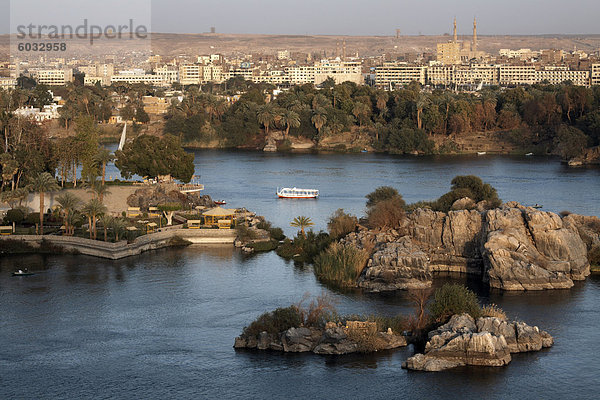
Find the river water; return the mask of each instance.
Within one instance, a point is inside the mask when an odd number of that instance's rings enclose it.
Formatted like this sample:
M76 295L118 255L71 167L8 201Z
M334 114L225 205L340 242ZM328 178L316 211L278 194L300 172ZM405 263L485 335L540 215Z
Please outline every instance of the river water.
M334 357L233 351L233 338L260 313L297 302L305 294L329 293L337 302L340 313L381 313L389 315L410 312L410 304L403 293L381 296L331 290L316 281L309 266L300 268L277 257L274 253L245 257L229 247L192 247L157 251L114 262L85 256L17 256L0 258L0 398L391 398L551 398L572 399L597 398L599 360L598 353L600 302L600 277L593 276L569 290L528 293L491 292L474 279L464 277L438 278L436 286L448 280L462 281L477 292L482 302L498 303L509 315L548 330L555 338L555 347L535 353L514 355L510 365L501 369L468 367L435 374L403 371L400 364L413 353L412 347L377 354ZM326 218L338 207L357 214L363 213L364 195L379 185L396 186L408 202L435 198L447 191L452 177L459 174L477 174L497 188L501 198L526 204L541 203L548 210L600 215L600 171L596 169L567 169L555 159L515 157L487 157L414 158L367 154L345 155L285 155L237 152L197 151L196 164L207 194L227 200L230 207L246 206L294 234L288 222L297 215L311 216L318 230L324 228ZM275 199L276 186L315 187L323 194L318 200L292 201ZM11 270L24 267L41 272L31 277L10 278Z

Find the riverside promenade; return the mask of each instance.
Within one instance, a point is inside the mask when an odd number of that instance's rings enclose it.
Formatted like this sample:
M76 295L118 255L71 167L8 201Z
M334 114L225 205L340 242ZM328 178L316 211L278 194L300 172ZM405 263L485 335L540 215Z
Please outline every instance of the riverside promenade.
M41 247L43 242L59 247L66 252L71 252L115 260L136 255L146 251L164 248L180 244L176 239L182 239L192 244L211 245L233 245L237 235L235 230L199 229L169 229L162 231L141 236L130 243L124 240L114 243L69 236L39 235L13 235L0 237L0 249L3 240L20 241L35 249Z

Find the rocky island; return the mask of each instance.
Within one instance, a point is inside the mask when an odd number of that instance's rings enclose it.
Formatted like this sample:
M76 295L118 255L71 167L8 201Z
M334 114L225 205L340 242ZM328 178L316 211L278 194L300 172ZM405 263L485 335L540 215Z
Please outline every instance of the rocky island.
M400 228L383 231L362 230L348 235L343 242L362 248L369 242L375 242L374 251L358 281L358 286L373 292L427 287L431 285L433 273L439 271L458 272L478 275L492 287L504 290L534 290L571 288L575 280L582 280L590 274L587 252L600 242L597 232L600 221L597 217L588 217L571 214L563 218L555 213L542 211L513 202L509 202L496 209L486 210L459 210L446 213L423 209L418 209L408 215Z
M425 371L439 371L465 365L498 367L509 364L511 360L511 353L536 351L552 346L554 342L552 336L536 327L532 327L523 322L510 321L496 317L481 317L476 320L468 314L454 314L449 322L428 333L428 341L425 347L424 353L419 353L411 357L401 365L405 369Z

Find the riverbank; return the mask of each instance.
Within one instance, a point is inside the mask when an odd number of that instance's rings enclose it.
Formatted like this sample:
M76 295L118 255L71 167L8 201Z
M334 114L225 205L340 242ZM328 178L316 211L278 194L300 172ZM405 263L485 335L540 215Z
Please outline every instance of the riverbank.
M11 254L10 247L17 248L19 253L28 252L35 253L39 251L45 252L49 245L55 254L80 254L115 260L133 256L149 251L169 247L193 244L210 245L233 245L237 235L235 230L201 229L171 229L145 235L137 238L130 243L123 241L113 243L77 237L46 235L22 235L0 236L0 254Z

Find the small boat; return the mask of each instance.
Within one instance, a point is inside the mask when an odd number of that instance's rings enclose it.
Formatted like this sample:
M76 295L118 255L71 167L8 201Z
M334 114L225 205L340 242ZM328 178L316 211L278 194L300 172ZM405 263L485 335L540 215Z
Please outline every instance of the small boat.
M295 188L285 188L277 189L276 193L279 198L318 198L319 194L319 190L313 189L302 189L293 187Z
M13 276L30 276L35 274L34 272L30 272L26 269L27 270L18 270L13 272L12 275Z
M535 154L531 152L528 153L526 153L525 156L532 156Z
M535 203L537 204L535 204L530 207L537 209L540 209L544 206L539 204Z
M486 152L484 151L482 152L477 152L478 157L479 156L484 155L486 155Z
M225 200L215 200L214 203L218 205L223 205L227 204Z
M361 150L361 153L368 153L368 150L365 148Z

